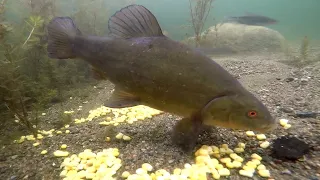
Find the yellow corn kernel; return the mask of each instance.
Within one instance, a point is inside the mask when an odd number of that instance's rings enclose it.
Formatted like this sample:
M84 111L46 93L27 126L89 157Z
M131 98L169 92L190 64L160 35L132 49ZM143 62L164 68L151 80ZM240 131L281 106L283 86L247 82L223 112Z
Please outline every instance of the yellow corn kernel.
M228 149L228 144L223 144L222 143L221 148Z
M174 168L173 174L176 175L180 175L182 170L180 168L176 168L175 170Z
M219 160L223 163L231 162L231 159L229 158L222 158Z
M234 161L232 162L235 169L236 168L240 168L242 165L242 163L238 161Z
M252 171L240 170L239 169L239 174L243 176L249 177L253 177L253 172Z
M67 147L67 145L66 144L62 144L60 148L62 149L66 149Z
M256 159L253 159L250 161L258 166L260 164L261 164L260 160Z
M151 164L147 163L143 163L145 164L142 164L142 169L146 170L147 171L152 171L153 168Z
M245 149L245 144L240 142L239 144L238 142L238 147L241 148Z
M286 124L284 127L284 129L288 129L291 128L292 125L290 124Z
M140 175L145 174L147 174L147 171L141 168L139 168L136 170L136 174Z
M239 153L245 152L244 151L244 149L242 148L236 148L235 147L234 152Z
M239 157L236 158L235 161L242 162L245 160L243 158L239 156Z
M124 135L122 133L118 133L116 136L116 139L122 139Z
M219 169L218 172L220 176L229 176L230 174L230 173L229 169L225 168L221 168L223 169Z
M288 120L286 119L280 119L279 122L281 126L286 126L284 125L288 124Z
M262 164L258 165L257 169L260 170L265 170L266 168L266 166Z
M226 167L228 167L230 169L234 168L234 165L231 161L226 163Z
M261 177L270 177L270 173L269 170L263 169L261 170L259 170L258 173Z
M110 137L106 137L105 139L108 143L109 141L110 143L111 139Z
M209 154L208 150L204 149L205 148L201 148L194 154L197 156L205 156L209 155Z
M255 172L255 168L257 167L251 166L246 165L242 167L244 169L242 170L249 171Z
M69 155L69 152L65 151L62 151L58 150L53 153L55 155L53 156L60 157L64 157Z
M261 143L260 146L261 148L265 148L269 147L270 143L267 141L265 141Z
M220 179L220 175L217 170L210 172L212 173L212 177L215 179Z
M262 159L262 157L255 153L251 155L252 160L253 159L257 159L261 161Z
M123 136L123 140L128 141L132 140L131 139L131 137L124 135Z
M265 140L266 138L265 134L257 134L256 136L258 140Z
M229 155L232 159L237 159L239 156L235 153L233 153Z
M246 131L246 135L249 136L255 136L255 133L252 131Z

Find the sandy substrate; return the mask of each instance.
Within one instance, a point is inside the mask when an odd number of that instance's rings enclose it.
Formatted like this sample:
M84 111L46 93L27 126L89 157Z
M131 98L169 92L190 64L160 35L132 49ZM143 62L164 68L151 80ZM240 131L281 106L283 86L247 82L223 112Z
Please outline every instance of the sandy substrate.
M274 139L283 135L293 135L306 142L312 147L310 152L302 160L294 162L290 161L281 161L270 157L271 148L261 149L256 139L245 135L244 131L233 131L228 129L218 128L214 129L212 133L207 133L199 138L198 149L202 144L211 145L220 145L224 143L233 148L240 142L246 143L246 150L242 156L247 157L254 153L263 155L263 162L271 172L272 178L278 180L295 179L303 180L320 179L320 120L311 118L303 119L291 116L297 111L320 111L320 62L312 66L299 71L278 61L284 60L286 56L275 54L267 54L263 55L249 55L213 58L241 81L240 82L263 101L277 119L286 118L290 120L291 128L286 130L280 127L271 133L266 134L270 142ZM67 134L55 135L50 138L45 138L39 146L33 147L32 142L28 141L21 144L6 144L1 147L0 154L0 179L30 179L34 180L43 179L58 179L61 171L59 167L63 159L53 157L52 153L59 148L61 144L68 144L67 151L77 154L88 148L97 151L116 146L120 151L120 157L123 162L118 177L125 170L133 172L143 163L147 162L153 165L155 169L165 169L171 171L176 167L183 168L184 163L193 163L195 155L185 153L175 146L170 137L172 128L179 117L165 113L153 118L138 122L111 127L98 125L101 119L97 119L87 123L72 125L68 128L71 133ZM64 105L65 110L77 109L79 105L83 106L82 111L74 113L73 118L87 117L89 110L98 108L110 96L113 85L107 82L100 82L96 88L90 87L82 90L90 93L88 97L80 99L76 95ZM52 122L57 121L58 104L46 110L47 115L42 118L41 129L49 130L54 127ZM128 142L113 140L109 142L104 141L106 136L114 137L119 132L130 135L133 139ZM222 179L251 179L239 175L237 170L231 170L231 176ZM10 135L11 129L7 128L1 135L3 136ZM48 150L48 154L44 155L39 154L44 149ZM308 82L300 83L301 78L306 78ZM263 179L255 174L254 179ZM289 82L287 78L295 79ZM84 100L89 103L83 104Z

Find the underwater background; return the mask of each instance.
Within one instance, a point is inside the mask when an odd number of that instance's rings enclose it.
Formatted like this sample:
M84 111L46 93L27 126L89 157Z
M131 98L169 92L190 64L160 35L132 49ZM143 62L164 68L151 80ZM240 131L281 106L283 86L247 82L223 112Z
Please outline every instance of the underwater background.
M197 9L198 2L207 2L211 0L40 0L0 0L0 180L5 179L15 180L20 179L61 179L75 175L84 177L82 166L88 167L93 164L101 170L90 168L87 179L104 175L101 171L109 175L104 179L133 179L143 172L145 176L159 177L180 174L196 180L199 172L203 179L239 179L244 180L268 178L280 180L295 179L318 180L320 176L320 30L320 0L213 0L212 8L203 28L198 34L192 25L190 9ZM109 66L114 71L101 72L101 66L94 66L84 59L55 59L48 56L48 39L47 26L54 17L70 16L83 35L108 36L108 20L115 12L132 4L144 5L158 20L164 35L181 42L185 45L198 45L198 49L228 72L267 107L279 126L273 131L264 133L218 127L199 136L199 141L191 154L187 154L171 141L174 128L181 119L180 116L142 105L125 108L108 108L106 103L114 94L115 87L105 74L117 71L117 66ZM226 23L220 27L215 25L232 16L243 16L247 14L254 14L262 16L252 16L262 22L265 16L277 20L275 24L265 22L258 26L248 24ZM162 61L157 61L158 66L170 68L170 72L165 68L164 81L173 79L170 73L176 74L187 63L180 57L173 70L169 61L164 66ZM182 85L195 81L215 83L212 78L225 79L218 74L208 77L190 76L177 84ZM148 63L159 58L146 58L138 70L150 77L157 77L149 74L153 72ZM210 174L198 168L197 163L201 168L207 160L216 165ZM188 90L173 88L187 100L193 100L190 95L184 95ZM151 89L161 88L160 83L155 83ZM202 59L193 58L195 67ZM199 86L191 89L195 92L205 86ZM249 171L241 171L240 166L248 168L250 164ZM127 53L122 50L117 58L122 55ZM106 165L115 169L105 169ZM248 116L248 112L240 114ZM101 159L101 155L109 157Z
M305 1L299 0L221 0L215 0L205 26L204 30L213 25L218 23L226 17L231 16L241 16L250 13L267 16L278 20L278 23L273 25L267 26L280 32L288 41L300 41L304 36L308 36L313 41L320 41L320 25L319 20L320 16L319 12L320 8L320 0L309 0ZM187 36L193 36L192 28L183 28L190 24L189 0L163 0L159 1L141 0L132 1L132 2L143 5L152 11L157 18L163 30L168 31L172 38L176 40L182 40ZM107 27L108 18L115 12L122 8L124 3L128 3L130 1L103 1L99 0L101 5L97 11L100 17L105 17L103 22ZM84 1L82 5L80 1L72 0L68 1L58 0L56 2L60 13L57 13L58 16L70 15L76 11L80 5L84 7L99 1ZM13 20L16 22L20 22L27 11L23 5L15 2L17 1L10 1L12 10L6 12L7 20Z

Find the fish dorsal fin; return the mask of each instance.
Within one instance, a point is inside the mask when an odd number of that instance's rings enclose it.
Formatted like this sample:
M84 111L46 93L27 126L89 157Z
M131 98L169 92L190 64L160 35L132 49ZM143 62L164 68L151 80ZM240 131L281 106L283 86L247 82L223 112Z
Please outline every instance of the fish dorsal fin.
M143 6L139 5L130 5L126 7L117 12L109 19L109 23L108 24L111 35L115 37L122 38L146 37L159 36L164 36L157 20L153 14L147 9Z
M116 87L110 99L104 104L106 107L115 108L122 108L135 106L140 105L140 98L128 92L122 90Z

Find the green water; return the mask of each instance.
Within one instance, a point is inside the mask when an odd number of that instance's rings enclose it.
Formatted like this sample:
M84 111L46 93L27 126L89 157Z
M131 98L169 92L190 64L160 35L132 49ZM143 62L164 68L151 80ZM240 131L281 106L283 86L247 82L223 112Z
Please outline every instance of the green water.
M206 24L206 27L212 26L215 22L213 18L220 20L227 16L238 16L243 15L247 12L267 16L278 20L279 24L267 26L278 31L285 36L286 40L299 40L306 36L310 37L310 39L320 41L320 0L241 0L215 0L213 8ZM136 2L145 6L156 15L163 29L167 30L175 39L182 39L185 33L193 34L191 30L187 31L184 29L178 29L179 25L191 23L187 21L190 19L189 4L189 0L163 0L159 1L139 0Z
M288 40L293 41L300 40L305 36L314 41L320 41L320 25L319 21L320 15L320 0L236 0L215 0L209 17L208 18L204 30L217 22L228 16L238 16L243 15L247 12L266 16L279 20L278 24L267 26L278 31ZM143 0L136 0L135 3L143 5L149 9L157 18L163 30L165 30L169 32L171 38L177 40L181 40L188 36L192 36L193 34L191 27L183 28L182 26L186 27L191 24L190 19L189 4L189 0L163 0L159 1ZM100 2L101 6L105 6L105 12L100 6L97 12L100 16L105 14L104 23L107 27L108 18L115 12L128 4L128 1L106 0L95 0ZM79 6L80 1L72 0L68 1L56 0L57 6L59 10L57 15L62 16L71 15ZM16 22L22 21L26 8L15 1L10 1L11 6L12 8L7 11L7 19ZM90 3L95 1L82 1L80 2Z

